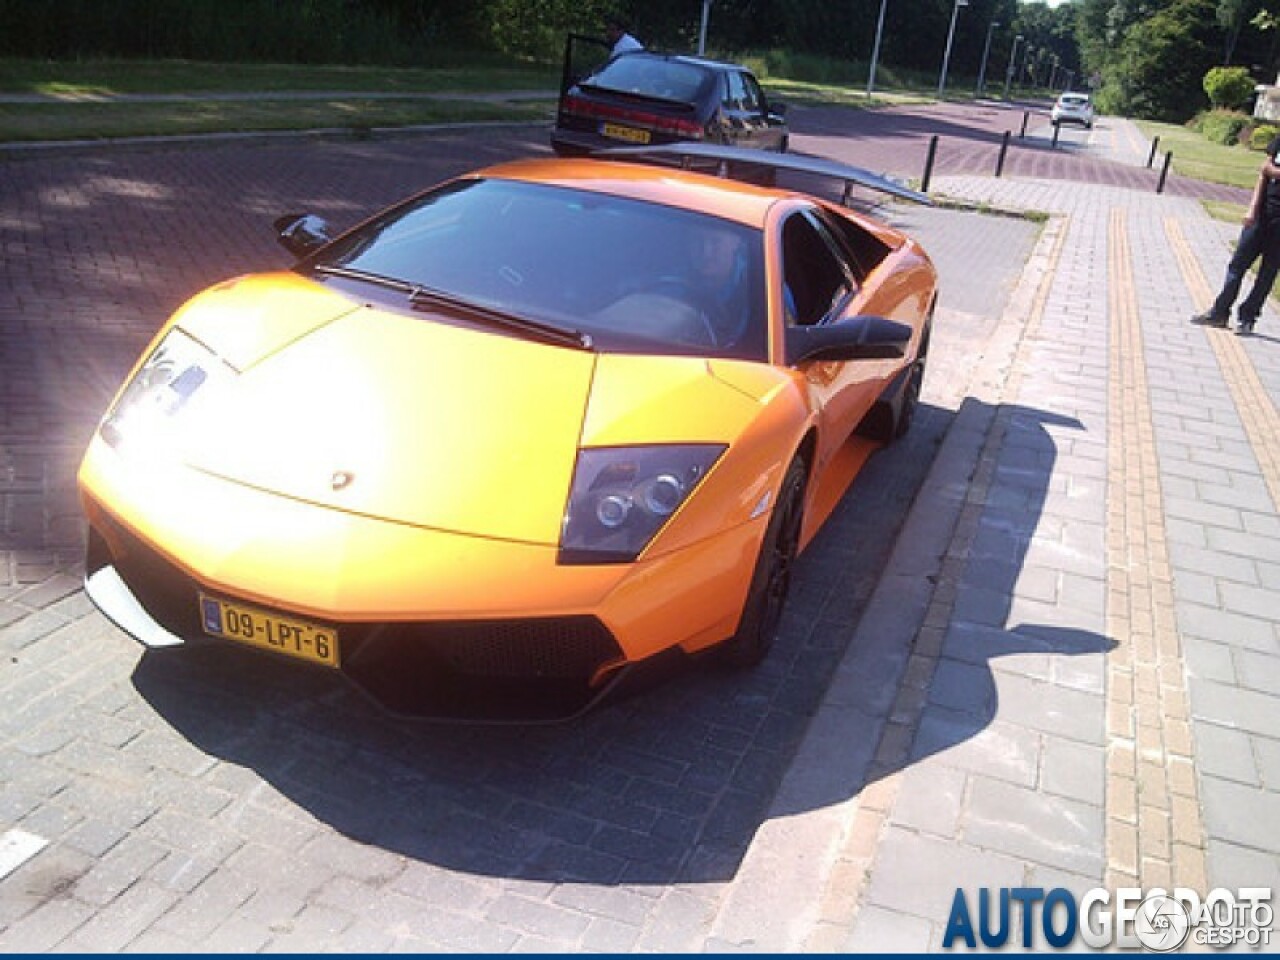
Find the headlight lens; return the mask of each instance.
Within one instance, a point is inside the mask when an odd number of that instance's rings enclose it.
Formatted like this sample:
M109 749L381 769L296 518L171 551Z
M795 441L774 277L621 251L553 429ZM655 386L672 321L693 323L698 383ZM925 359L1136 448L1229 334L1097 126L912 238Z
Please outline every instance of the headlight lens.
M101 436L110 445L118 449L169 449L174 438L179 414L190 408L198 393L207 397L211 386L230 377L233 372L208 349L179 329L173 328L143 364L103 420L100 429Z
M580 449L562 530L559 560L565 564L613 563L633 561L698 485L725 450L725 445L682 445Z

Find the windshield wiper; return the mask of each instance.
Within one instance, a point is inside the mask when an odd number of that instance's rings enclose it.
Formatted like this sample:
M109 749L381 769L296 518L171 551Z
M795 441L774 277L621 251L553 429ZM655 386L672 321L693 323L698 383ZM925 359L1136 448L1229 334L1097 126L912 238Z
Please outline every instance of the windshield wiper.
M417 288L417 284L349 267L324 264L315 264L310 268L315 272L327 276L332 276L366 282L410 294Z
M472 319L535 335L549 342L590 350L594 347L592 337L584 332L539 321L480 304L416 283L343 266L319 264L311 267L316 273L367 282L405 293L413 306L442 308Z
M547 341L588 350L593 349L593 341L590 335L582 331L558 326L511 313L489 306L475 303L431 288L416 285L409 293L409 300L415 307L430 307L441 308L465 315L469 319L476 319L521 332L538 336Z

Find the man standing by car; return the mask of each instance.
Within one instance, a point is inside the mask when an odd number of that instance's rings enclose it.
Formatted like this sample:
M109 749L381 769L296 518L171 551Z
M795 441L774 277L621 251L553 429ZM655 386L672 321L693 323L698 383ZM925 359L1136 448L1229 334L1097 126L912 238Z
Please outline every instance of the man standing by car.
M1280 270L1280 168L1275 161L1280 150L1280 136L1276 136L1267 147L1268 158L1263 166L1244 220L1236 250L1229 263L1222 288L1209 310L1192 318L1192 323L1223 328L1228 326L1231 307L1238 295L1247 271L1261 257L1261 262L1250 293L1237 309L1237 334L1244 336L1252 334L1257 319Z
M643 50L643 45L629 32L627 23L619 16L612 16L605 20L605 32L607 40L611 46L610 56L615 57L621 54Z

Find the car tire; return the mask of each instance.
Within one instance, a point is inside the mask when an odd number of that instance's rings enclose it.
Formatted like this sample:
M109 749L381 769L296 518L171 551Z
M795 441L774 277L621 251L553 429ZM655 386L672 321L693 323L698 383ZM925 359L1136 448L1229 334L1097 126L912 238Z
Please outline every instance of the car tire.
M915 416L922 387L925 369L925 357L921 356L912 367L911 373L905 386L899 409L894 424L893 437L895 441L904 437L909 431Z
M909 430L917 409L925 372L931 327L931 321L926 326L919 352L910 367L906 368L895 377L894 383L902 382L889 396L882 395L857 428L856 433L860 436L887 446L905 436Z
M754 666L765 659L776 637L790 586L803 522L804 494L808 471L802 458L796 457L790 464L780 486L776 503L763 538L737 632L722 645L721 652L725 661L733 667L746 668Z
M901 400L894 423L893 440L901 439L908 433L913 422L918 407L924 379L931 337L933 312L932 307L923 334L920 346Z

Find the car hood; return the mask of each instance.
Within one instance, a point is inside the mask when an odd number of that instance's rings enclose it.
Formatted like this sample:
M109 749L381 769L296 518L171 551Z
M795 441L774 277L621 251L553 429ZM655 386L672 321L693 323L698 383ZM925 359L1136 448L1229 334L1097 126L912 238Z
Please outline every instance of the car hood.
M175 316L175 323L238 370L184 414L178 455L188 467L241 485L326 508L405 525L514 542L557 545L579 446L733 442L758 415L776 380L760 364L681 357L597 354L479 329L424 312L410 314L363 305L301 278L249 278L199 296Z
M231 333L229 345L195 313L180 324L241 370L184 423L183 459L191 467L242 484L325 507L404 524L526 542L556 543L592 380L595 355L460 326L425 315L406 315L364 306L339 312L319 310L320 323L295 324L289 335ZM288 313L287 296L275 305Z

